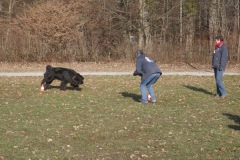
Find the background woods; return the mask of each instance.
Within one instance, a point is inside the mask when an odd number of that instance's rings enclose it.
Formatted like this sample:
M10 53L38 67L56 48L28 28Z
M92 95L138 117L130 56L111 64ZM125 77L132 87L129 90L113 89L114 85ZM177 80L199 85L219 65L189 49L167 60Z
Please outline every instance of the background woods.
M214 46L214 37L218 34L222 34L229 48L230 58L230 62L235 63L240 61L240 28L239 0L155 0L68 0L0 0L0 61L62 61L103 61L126 60L132 60L134 51L139 48L146 50L149 55L162 62L176 62L183 61L189 63L198 62L205 63L209 63Z

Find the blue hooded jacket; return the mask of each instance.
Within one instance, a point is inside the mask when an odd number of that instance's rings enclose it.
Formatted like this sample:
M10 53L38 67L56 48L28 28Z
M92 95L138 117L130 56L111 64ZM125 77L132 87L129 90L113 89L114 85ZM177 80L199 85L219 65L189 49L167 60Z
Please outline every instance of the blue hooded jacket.
M141 82L142 82L150 75L155 73L159 73L162 74L161 70L160 69L154 61L148 57L146 57L143 53L142 55L138 55L136 61L136 69L133 75L140 75L141 77Z
M213 54L212 63L212 68L219 69L217 70L222 70L224 71L227 65L228 59L228 50L225 44L223 42L223 44L219 46L219 47L215 49L215 53Z

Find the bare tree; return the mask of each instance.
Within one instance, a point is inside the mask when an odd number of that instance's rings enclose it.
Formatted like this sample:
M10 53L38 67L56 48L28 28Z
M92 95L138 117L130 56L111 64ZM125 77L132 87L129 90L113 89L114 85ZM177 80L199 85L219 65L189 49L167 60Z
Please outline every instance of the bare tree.
M197 11L197 6L195 0L186 0L184 4L184 16L186 19L185 23L184 23L185 28L186 42L185 48L186 60L191 59L192 59L193 53L194 36L195 32L195 20L198 10Z
M139 0L140 19L139 36L139 48L145 48L145 47L150 49L149 47L151 43L150 40L151 40L150 27L148 22L148 18L149 14L148 15L147 5L145 0Z
M9 60L16 56L16 60L59 60L57 61L68 60L94 61L117 60L123 58L131 59L133 51L139 48L145 49L157 59L165 62L176 61L182 61L195 62L196 59L202 62L208 62L214 46L214 38L218 33L222 33L229 47L230 55L230 59L235 62L240 60L239 13L239 0L180 0L176 1L172 0L139 0L135 1L131 0L58 0L0 0L0 34L1 38L0 45L0 57L5 60Z
M15 3L15 0L9 0L8 15L8 20L9 28L7 30L6 39L6 43L10 42L9 41L9 37L11 32L11 23L12 19L13 7Z
M62 54L64 50L77 47L77 44L80 37L80 29L81 25L80 21L79 12L82 10L77 10L80 6L76 3L67 3L63 1L53 0L46 3L38 3L34 5L29 6L24 13L18 15L15 23L19 26L21 30L24 34L27 41L23 42L26 48L22 51L26 56L32 53L36 53L38 56L38 60L41 60L43 58L47 58L45 55L59 52ZM66 57L62 56L58 56L58 58L63 59Z
M210 52L213 53L211 52L214 44L213 41L215 36L216 36L218 28L218 2L217 4L218 0L212 0L210 6L210 10L209 25L209 29L210 45L210 50L211 48Z
M239 0L236 0L235 4L234 2L235 6L235 12L234 27L234 33L236 37L236 42L238 43L237 46L238 46L237 49L237 59L238 63L240 60L240 4Z
M180 6L179 4L180 8L180 18L179 16L180 24L180 36L179 34L180 38L180 46L182 46L182 42L183 36L182 38L183 34L183 0L180 0Z
M2 2L0 2L0 11L1 13L3 9L2 5Z

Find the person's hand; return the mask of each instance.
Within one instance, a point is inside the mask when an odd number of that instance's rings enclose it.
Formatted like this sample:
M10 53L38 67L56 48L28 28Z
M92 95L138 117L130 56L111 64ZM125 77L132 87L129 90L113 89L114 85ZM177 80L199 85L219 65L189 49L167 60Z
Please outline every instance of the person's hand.
M133 76L137 76L137 73L136 75L137 71L134 71Z
M136 69L133 74L133 76L138 76L136 75L141 76L142 76L141 72L140 74Z

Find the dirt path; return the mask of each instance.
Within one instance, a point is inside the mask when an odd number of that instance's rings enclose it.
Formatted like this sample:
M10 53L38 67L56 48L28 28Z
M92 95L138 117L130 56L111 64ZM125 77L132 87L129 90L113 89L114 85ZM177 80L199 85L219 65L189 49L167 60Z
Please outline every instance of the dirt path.
M110 63L81 62L79 63L73 62L75 63L51 63L51 65L56 67L60 66L62 67L71 68L83 75L131 75L135 69L135 63L116 62ZM45 70L45 67L50 63L0 63L0 76L42 76ZM213 71L209 65L193 64L179 63L177 64L158 64L160 67L164 75L186 75L207 76L213 76ZM228 65L226 70L225 75L240 75L239 65Z
M4 77L19 76L23 77L24 76L43 76L44 72L0 72L0 77ZM86 76L86 75L93 76L97 76L95 75L102 76L100 75L114 76L131 75L132 75L133 72L103 72L99 71L101 72L79 72L80 74ZM181 76L185 75L198 76L213 76L213 73L211 72L163 72L163 76L170 75L177 75ZM225 72L224 75L240 75L240 73L232 72Z

